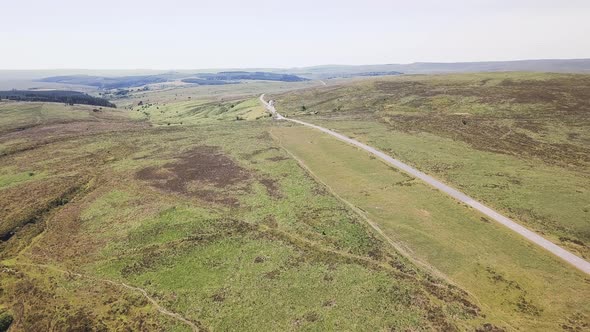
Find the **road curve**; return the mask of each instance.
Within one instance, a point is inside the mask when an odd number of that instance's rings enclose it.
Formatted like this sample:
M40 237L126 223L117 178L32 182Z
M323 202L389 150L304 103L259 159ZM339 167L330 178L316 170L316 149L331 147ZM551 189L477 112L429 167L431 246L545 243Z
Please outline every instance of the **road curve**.
M456 199L470 206L499 223L505 226L562 259L585 273L590 275L590 262L583 259L526 228L497 212L459 191L412 167L374 148L331 130L312 124L298 120L286 118L278 113L275 108L272 101L268 102L264 101L264 94L261 94L260 100L268 111L272 114L276 120L285 120L316 129L335 137L342 141L358 147L378 157L387 163L417 178L438 189Z

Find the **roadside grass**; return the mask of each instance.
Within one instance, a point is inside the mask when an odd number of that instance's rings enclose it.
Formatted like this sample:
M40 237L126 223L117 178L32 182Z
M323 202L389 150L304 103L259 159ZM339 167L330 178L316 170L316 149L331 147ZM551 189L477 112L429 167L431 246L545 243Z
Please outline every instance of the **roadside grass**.
M590 234L588 222L590 203L589 193L590 179L584 170L562 168L555 165L550 165L534 159L529 159L477 150L464 143L441 137L428 133L408 133L390 130L386 125L369 121L345 121L318 120L313 123L332 128L337 131L373 146L382 151L442 180L473 197L517 220L531 229L587 259L590 254Z
M478 304L485 308L489 319L503 322L503 326L513 329L554 330L562 327L571 318L577 315L586 315L590 309L586 300L588 296L587 278L583 274L504 228L420 182L412 179L359 150L313 130L300 127L277 127L271 130L280 143L304 162L317 177L328 185L343 198L366 213L368 218L377 223L386 234L402 246L415 258L430 265L443 273L478 299Z
M387 124L393 129L412 133L427 132L443 137L465 142L476 149L522 157L537 157L548 163L568 167L582 166L589 164L587 147L589 123L587 114L590 109L589 75L526 73L491 73L485 74L441 75L414 75L374 79L333 86L296 91L274 96L279 110L290 116L329 116L333 118L343 117L375 121Z
M279 111L340 132L377 148L444 181L520 222L583 257L590 258L590 200L586 188L590 186L588 172L590 161L589 83L590 75L531 73L483 73L448 75L415 75L365 80L358 82L292 92L274 96Z

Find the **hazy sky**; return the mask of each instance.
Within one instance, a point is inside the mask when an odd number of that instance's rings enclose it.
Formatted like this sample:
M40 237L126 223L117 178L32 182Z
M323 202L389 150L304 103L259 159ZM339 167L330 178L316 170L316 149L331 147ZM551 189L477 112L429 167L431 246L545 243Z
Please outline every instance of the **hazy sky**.
M347 0L248 1L228 0L203 1L197 0L50 0L6 0L0 7L0 69L83 68L100 69L128 69L143 68L166 69L236 67L286 67L325 64L354 64L407 63L417 61L468 61L546 58L590 58L590 0L521 0L471 1L443 0L439 1Z

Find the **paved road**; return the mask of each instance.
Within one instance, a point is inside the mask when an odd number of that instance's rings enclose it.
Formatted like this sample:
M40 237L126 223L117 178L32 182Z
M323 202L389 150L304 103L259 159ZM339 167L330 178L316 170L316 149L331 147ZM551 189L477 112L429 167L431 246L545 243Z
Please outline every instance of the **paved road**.
M417 178L442 191L454 198L470 206L515 232L523 236L529 240L554 254L587 274L590 274L590 262L579 257L508 218L493 210L463 193L408 165L374 148L331 130L322 127L298 120L286 118L278 113L275 108L272 101L267 103L264 99L264 94L262 94L259 99L265 106L268 111L272 113L276 120L286 120L319 130L335 137L342 141L358 147L378 157L387 163Z

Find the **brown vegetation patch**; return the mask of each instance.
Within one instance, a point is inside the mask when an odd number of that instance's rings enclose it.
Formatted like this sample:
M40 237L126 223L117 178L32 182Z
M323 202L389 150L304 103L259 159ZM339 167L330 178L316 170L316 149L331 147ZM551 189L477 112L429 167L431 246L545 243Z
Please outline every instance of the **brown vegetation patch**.
M73 177L59 178L49 180L32 182L24 186L18 186L3 190L0 202L3 206L0 210L0 257L7 257L17 253L35 236L43 231L45 219L57 209L68 203L78 192L82 186L83 179Z
M263 263L266 259L266 258L261 256L257 256L254 260L254 263Z
M576 113L575 107L579 108L583 106L588 107L590 103L590 90L586 87L590 86L590 77L579 75L570 75L566 77L552 78L544 80L536 80L506 79L495 85L474 85L466 81L430 82L402 81L375 81L375 86L378 91L389 96L402 97L410 96L429 97L444 95L450 96L473 97L485 103L509 102L523 104L550 103L561 102L556 106ZM420 100L427 101L428 97Z
M265 187L268 194L273 198L282 198L282 194L279 186L276 180L268 178L263 178L265 179L260 179L259 182Z
M10 296L4 297L4 304L12 308L14 320L10 330L19 331L102 331L119 330L142 331L162 331L170 322L161 318L155 310L145 311L147 301L141 296L132 292L122 291L121 287L113 284L90 282L79 280L77 276L69 273L61 275L32 267L19 268L8 271L0 269L0 285ZM83 302L68 300L72 298L84 298ZM121 314L125 316L125 320L120 319ZM46 279L38 277L43 275ZM62 287L68 283L68 287Z
M497 272L492 268L490 267L486 267L486 270L489 274L489 278L495 283L499 283L504 284L507 289L512 289L512 288L520 290L522 290L522 289L518 283L514 281L506 279L503 275Z
M487 116L472 116L467 124L463 124L459 116L441 114L415 115L395 114L384 120L397 130L409 132L418 131L425 131L456 140L463 141L475 148L480 150L517 156L523 156L539 158L550 164L583 165L590 163L590 148L571 144L543 142L523 133L513 131L508 127L499 125L494 118Z
M590 321L588 318L588 316L580 312L577 312L566 318L565 322L561 326L563 330L568 331L585 331L590 330Z
M270 161L277 162L285 160L289 160L289 158L281 156L276 156L274 157L266 158L266 160Z
M45 125L32 126L22 130L14 131L8 133L0 134L0 144L7 143L11 141L18 141L23 143L16 144L3 152L0 156L13 154L34 149L54 143L82 137L88 137L93 135L120 132L136 131L148 128L148 124L143 122L123 121L114 122L114 121L79 121L73 122L56 123Z
M263 219L262 224L263 224L271 228L276 228L278 227L278 223L274 215L268 215Z
M475 332L503 332L506 331L502 328L501 328L489 323L485 323L480 327L476 328Z
M268 147L266 148L258 149L251 152L242 154L242 156L246 159L251 159L263 153L268 152L274 150L279 150L279 148L275 147Z
M80 218L82 212L85 207L109 190L108 186L113 183L105 184L104 180L98 177L92 181L93 185L81 185L82 188L76 194L68 203L57 210L47 220L48 226L43 234L42 241L35 242L35 244L28 249L31 255L37 262L46 264L51 262L58 263L63 266L69 265L69 267L74 269L82 264L90 262L95 258L94 255L106 245L107 239L99 236L88 236L88 233L84 232L84 224ZM64 244L66 240L67 245Z
M235 204L235 199L221 195L217 190L201 189L194 189L190 188L189 183L193 181L212 186L218 189L224 189L238 185L250 178L250 173L246 170L238 165L230 158L221 152L218 147L208 146L199 146L186 152L175 162L166 164L162 168L156 167L148 167L137 172L136 177L142 180L146 180L150 182L152 186L166 191L179 193L190 196L199 197L209 201L213 201L223 203Z
M39 138L59 135L60 136L75 136L93 134L114 131L119 131L131 129L138 129L145 128L149 125L143 122L121 121L116 122L88 121L77 121L35 126L33 126L1 135L3 139Z
M280 270L272 270L272 271L264 273L263 276L264 278L271 279L271 280L274 279L278 278L280 276L281 272Z
M534 305L532 301L527 299L524 295L521 295L518 300L516 304L516 310L525 314L527 314L533 316L539 316L543 310L538 307Z
M222 288L212 295L211 298L214 302L224 302L226 298L226 294L227 290L224 288Z

